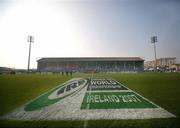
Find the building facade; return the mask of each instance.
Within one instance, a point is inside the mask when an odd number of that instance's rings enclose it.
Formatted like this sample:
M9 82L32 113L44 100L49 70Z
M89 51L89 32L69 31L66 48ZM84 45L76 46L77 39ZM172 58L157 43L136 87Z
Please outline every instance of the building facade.
M176 63L178 64L172 64L170 68L175 71L180 71L180 63Z
M176 63L176 57L170 57L168 58L161 58L157 59L157 66L162 67L170 67L171 65Z
M38 60L37 61L37 70L41 72L61 72L65 71L82 72L140 72L144 70L144 60L138 57L76 57L73 58L42 58Z
M171 66L172 65L176 63L176 57L168 57L164 58L161 58L157 59L157 67L162 68L170 68ZM154 61L149 61L145 62L145 68L154 68L155 66L155 61L153 60Z

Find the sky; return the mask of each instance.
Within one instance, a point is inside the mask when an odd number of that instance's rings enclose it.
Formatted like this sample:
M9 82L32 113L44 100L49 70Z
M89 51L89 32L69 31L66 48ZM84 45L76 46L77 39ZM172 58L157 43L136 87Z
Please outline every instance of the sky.
M0 0L0 67L6 67L27 69L28 59L29 42L27 40L28 35L34 36L34 43L32 43L30 68L37 68L37 60L43 57L141 57L146 61L154 59L154 55L153 46L150 40L151 36L157 36L158 40L156 44L158 58L165 57L177 57L177 61L180 62L180 4L180 0Z

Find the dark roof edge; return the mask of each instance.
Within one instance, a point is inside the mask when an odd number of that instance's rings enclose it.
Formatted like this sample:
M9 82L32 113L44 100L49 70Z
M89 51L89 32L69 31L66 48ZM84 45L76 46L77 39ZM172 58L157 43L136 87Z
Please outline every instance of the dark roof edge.
M128 60L132 59L133 60L143 61L145 60L139 57L43 57L39 59L38 58L37 62L42 60L49 59L123 59L121 60L126 59L130 59Z

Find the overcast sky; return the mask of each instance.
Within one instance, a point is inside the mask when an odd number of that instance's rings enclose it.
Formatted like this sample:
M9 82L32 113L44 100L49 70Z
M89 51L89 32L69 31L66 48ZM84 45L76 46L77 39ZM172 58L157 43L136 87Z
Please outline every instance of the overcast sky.
M32 45L31 64L30 68L36 68L36 60L42 57L122 57L128 57L139 56L146 60L150 60L154 58L154 54L152 45L150 42L150 37L155 35L158 37L157 48L157 57L175 57L180 58L180 0L101 0L56 0L16 0L11 1L5 0L0 0L0 66L16 68L27 68L28 52L29 44L27 41L27 37L29 34L34 36L35 41Z

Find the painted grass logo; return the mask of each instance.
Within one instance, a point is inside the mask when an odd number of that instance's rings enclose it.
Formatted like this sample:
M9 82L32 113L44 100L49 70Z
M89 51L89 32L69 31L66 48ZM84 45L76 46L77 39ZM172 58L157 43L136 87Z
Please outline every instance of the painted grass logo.
M113 109L132 108L157 108L157 106L138 95L121 84L113 80L109 79L92 79L91 82L91 84L89 84L85 97L82 104L81 109L86 109L88 105L89 110L90 109Z
M133 91L129 89L125 86L115 80L103 78L74 78L61 85L60 85L44 94L31 101L13 112L7 114L2 118L11 119L34 120L86 120L107 119L139 119L162 118L170 118L175 116L152 102Z
M43 107L48 106L57 102L64 98L73 94L75 94L85 87L87 83L87 79L77 79L73 81L70 81L66 83L61 86L60 86L45 94L39 97L38 98L31 102L26 106L25 107L25 111L31 111L43 108Z

